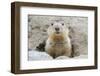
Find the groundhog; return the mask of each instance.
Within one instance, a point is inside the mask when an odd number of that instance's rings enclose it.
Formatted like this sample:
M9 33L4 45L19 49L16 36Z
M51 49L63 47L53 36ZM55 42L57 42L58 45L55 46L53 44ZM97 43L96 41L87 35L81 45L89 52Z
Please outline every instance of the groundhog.
M55 22L51 23L47 30L48 35L48 39L47 39L45 47L45 51L54 58L55 58L59 56L66 56L70 57L72 52L72 48L71 41L69 35L69 30L67 26L65 25L63 21L53 21Z

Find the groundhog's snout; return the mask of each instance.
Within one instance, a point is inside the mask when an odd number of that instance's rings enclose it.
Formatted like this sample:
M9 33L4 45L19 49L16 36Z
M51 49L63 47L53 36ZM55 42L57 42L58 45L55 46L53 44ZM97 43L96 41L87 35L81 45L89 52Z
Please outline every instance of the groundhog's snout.
M56 27L55 30L58 31L59 31L59 27Z
M58 34L60 33L60 28L59 27L55 27L55 31L57 35Z

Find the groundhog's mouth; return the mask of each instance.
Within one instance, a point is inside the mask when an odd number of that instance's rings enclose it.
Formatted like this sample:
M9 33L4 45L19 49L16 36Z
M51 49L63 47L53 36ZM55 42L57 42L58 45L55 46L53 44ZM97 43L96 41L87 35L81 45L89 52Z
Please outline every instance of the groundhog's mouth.
M59 30L58 32L57 30L56 34L60 34Z

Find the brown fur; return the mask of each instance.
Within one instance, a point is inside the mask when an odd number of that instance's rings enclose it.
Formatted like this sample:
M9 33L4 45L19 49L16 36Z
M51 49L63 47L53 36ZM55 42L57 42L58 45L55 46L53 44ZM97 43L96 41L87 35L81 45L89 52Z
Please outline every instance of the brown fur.
M48 35L48 39L47 39L45 48L46 52L54 58L55 58L59 56L66 56L70 57L71 55L72 50L71 43L69 36L69 31L67 27L58 22L57 22L52 25L54 26L50 26L48 29L48 32L47 30L49 37ZM57 35L55 28L59 28L59 32Z

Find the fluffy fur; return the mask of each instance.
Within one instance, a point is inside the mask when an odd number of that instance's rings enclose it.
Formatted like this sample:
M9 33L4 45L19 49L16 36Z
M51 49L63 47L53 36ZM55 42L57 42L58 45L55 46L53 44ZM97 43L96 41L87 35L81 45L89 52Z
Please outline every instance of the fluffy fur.
M47 31L48 35L48 39L47 39L45 47L45 51L54 58L58 57L59 56L66 56L70 57L71 55L72 49L71 42L69 36L69 30L62 21L56 21L52 23L51 23Z

